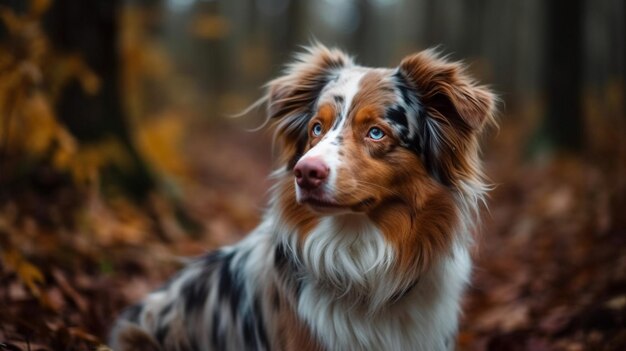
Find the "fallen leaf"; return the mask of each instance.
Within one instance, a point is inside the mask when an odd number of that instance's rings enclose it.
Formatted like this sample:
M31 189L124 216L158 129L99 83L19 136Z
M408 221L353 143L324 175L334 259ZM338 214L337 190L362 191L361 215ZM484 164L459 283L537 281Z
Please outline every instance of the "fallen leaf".
M41 295L40 285L44 283L44 276L38 268L29 262L16 250L11 250L3 254L4 264L15 272L24 285L28 287L29 291L37 298Z

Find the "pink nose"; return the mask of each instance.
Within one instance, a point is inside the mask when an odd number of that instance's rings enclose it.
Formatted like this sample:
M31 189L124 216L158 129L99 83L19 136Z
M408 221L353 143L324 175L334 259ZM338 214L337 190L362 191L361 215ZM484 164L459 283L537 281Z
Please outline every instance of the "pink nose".
M321 159L314 157L307 157L298 161L294 169L297 185L304 189L311 190L319 187L327 179L329 172L329 168Z

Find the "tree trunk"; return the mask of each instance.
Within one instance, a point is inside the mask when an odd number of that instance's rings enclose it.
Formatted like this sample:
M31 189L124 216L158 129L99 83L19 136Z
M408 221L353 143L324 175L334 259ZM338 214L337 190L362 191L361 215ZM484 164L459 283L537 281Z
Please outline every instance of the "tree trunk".
M560 1L550 0L547 2L546 25L547 30L545 76L546 102L546 112L544 129L549 145L557 149L571 151L580 150L583 143L583 128L581 94L582 66L582 0L572 0L564 4Z
M107 171L108 178L121 187L129 194L141 201L155 185L152 175L134 145L125 114L122 108L120 80L120 59L118 38L119 28L117 20L120 2L116 0L55 0L45 19L45 24L54 48L65 53L79 53L89 68L93 70L100 80L100 88L97 94L91 95L85 92L75 79L63 91L56 107L56 111L60 121L65 124L71 133L82 143L96 142L110 136L114 136L120 141L131 160L133 166L128 170L111 169Z

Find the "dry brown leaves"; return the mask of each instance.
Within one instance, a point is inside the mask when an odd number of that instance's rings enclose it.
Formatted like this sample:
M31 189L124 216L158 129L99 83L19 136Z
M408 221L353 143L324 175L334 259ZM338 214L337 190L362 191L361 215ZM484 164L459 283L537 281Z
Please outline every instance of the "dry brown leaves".
M463 350L622 350L626 344L626 309L623 303L626 289L626 230L621 223L623 215L614 209L615 203L624 203L625 193L615 192L614 179L619 176L621 162L616 151L603 157L614 158L613 167L599 167L598 163L568 156L557 156L514 167L497 167L497 159L511 156L502 151L492 153L491 173L499 184L493 193L476 260L475 276L467 297L465 317L458 347Z

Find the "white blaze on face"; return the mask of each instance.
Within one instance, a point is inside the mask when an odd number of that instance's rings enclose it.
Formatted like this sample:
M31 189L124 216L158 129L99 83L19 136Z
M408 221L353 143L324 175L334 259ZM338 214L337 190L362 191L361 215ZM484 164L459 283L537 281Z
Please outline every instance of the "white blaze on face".
M329 174L327 182L323 186L323 192L331 198L335 192L337 179L338 169L341 163L341 159L338 153L342 143L337 142L337 137L343 133L349 110L353 100L359 89L359 84L366 71L361 68L344 69L340 72L337 80L328 84L322 92L319 101L324 101L324 98L331 99L336 96L343 98L341 109L330 127L330 130L324 130L324 135L320 141L304 155L302 156L301 160L311 157L321 159L329 168ZM296 197L298 201L301 199L301 189L296 185ZM338 118L339 124L335 125Z

